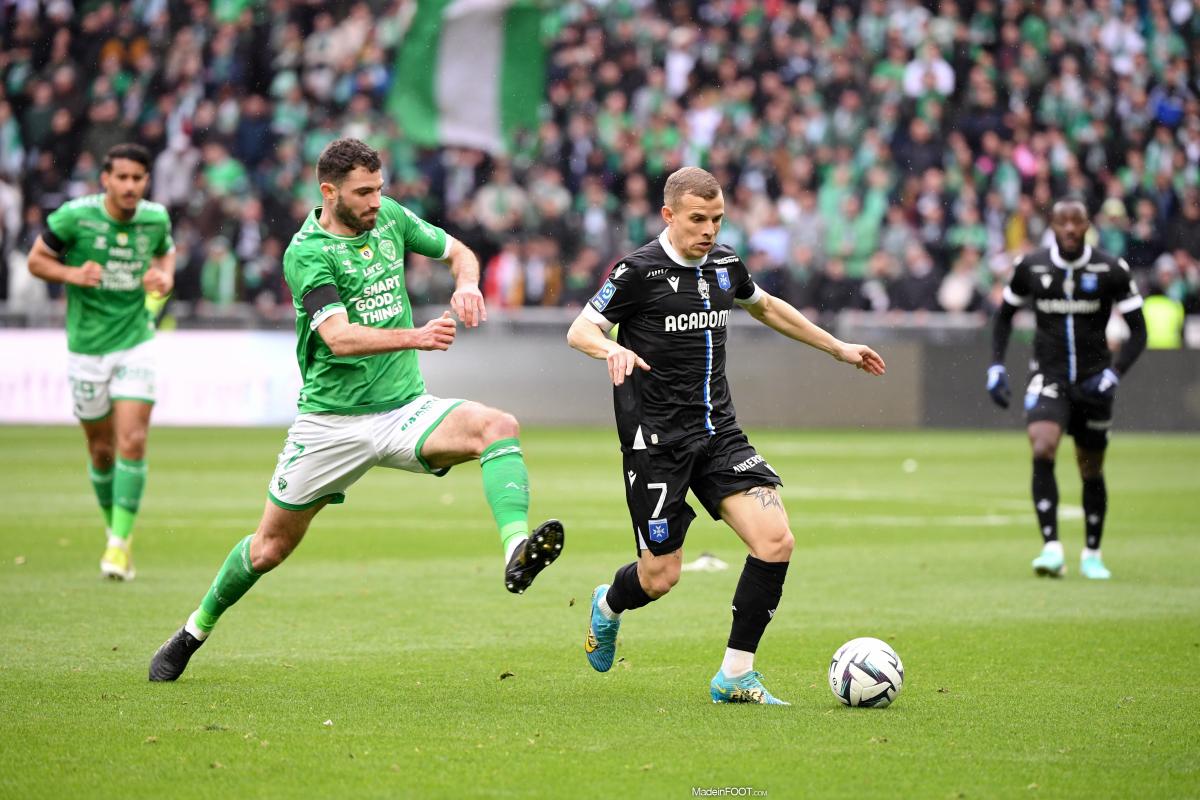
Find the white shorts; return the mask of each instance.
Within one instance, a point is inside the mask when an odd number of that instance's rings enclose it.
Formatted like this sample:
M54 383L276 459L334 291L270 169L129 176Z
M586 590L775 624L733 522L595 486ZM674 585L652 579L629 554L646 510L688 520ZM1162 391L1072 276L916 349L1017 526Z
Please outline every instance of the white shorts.
M464 401L460 399L443 399L425 393L404 406L387 412L359 415L312 413L299 414L290 429L268 487L269 498L277 505L288 510L304 510L327 498L330 503L344 503L346 490L375 465L427 474L444 475L449 469L435 470L419 455L424 442L450 412Z
M72 389L74 414L82 422L94 422L109 415L114 400L134 400L153 404L155 400L156 360L156 342L152 339L130 348L101 355L68 353L68 375Z

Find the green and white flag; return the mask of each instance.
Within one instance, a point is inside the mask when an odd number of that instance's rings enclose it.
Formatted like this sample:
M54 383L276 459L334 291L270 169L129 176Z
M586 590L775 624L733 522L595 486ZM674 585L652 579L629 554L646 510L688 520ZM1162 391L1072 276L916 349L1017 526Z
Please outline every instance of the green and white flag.
M541 4L528 0L421 0L397 58L395 80L387 106L411 141L422 146L443 145L469 146L501 154L511 145L514 134L521 129L534 130L538 123L538 110L544 96L545 49L541 40Z

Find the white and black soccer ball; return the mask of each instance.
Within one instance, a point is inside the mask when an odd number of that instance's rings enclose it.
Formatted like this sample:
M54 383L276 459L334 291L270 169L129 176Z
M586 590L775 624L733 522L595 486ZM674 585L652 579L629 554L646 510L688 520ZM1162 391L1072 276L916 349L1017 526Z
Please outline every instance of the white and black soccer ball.
M862 637L851 640L838 649L832 657L829 670L829 684L832 692L843 704L855 707L885 707L893 702L903 688L904 670L900 658L888 644L876 638Z

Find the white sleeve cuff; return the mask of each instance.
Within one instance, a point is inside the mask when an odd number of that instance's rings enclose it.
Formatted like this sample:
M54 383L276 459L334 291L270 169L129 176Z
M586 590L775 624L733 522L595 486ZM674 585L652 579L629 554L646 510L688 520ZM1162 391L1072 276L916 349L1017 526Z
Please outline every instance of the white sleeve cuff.
M1122 314L1124 314L1143 307L1143 298L1139 295L1134 295L1119 302L1116 306L1117 310Z
M610 331L613 327L614 323L610 321L588 303L584 307L581 316L588 321L596 325L606 332Z
M445 246L443 254L438 259L439 261L443 261L448 258L452 245L455 241L453 237L446 233L445 238Z
M1003 300L1009 304L1016 307L1023 307L1026 303L1026 298L1016 295L1012 290L1010 286L1005 286L1003 293Z
M736 303L744 308L754 305L761 301L765 294L765 292L756 283L754 286L754 291L750 297L746 299L740 299L734 298L735 302Z
M348 315L348 313L342 304L328 306L322 309L313 318L310 325L311 330L316 331L320 325L330 317L336 314Z

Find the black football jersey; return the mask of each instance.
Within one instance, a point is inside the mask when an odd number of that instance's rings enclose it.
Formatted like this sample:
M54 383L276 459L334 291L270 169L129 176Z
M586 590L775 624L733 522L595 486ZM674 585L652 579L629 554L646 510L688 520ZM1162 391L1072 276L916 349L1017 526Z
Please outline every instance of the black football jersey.
M674 251L665 232L618 263L583 312L586 318L607 330L618 324L617 342L641 356L652 368L649 372L638 369L614 390L615 417L621 445L626 450L662 446L736 426L735 413L725 373L727 326L735 301L749 306L762 296L744 264L731 248L717 244L703 259L687 260Z
M1080 257L1070 262L1064 260L1053 245L1024 256L1016 262L1012 278L1004 293L1004 300L1011 305L1030 308L1036 315L1033 370L1072 382L1078 382L1109 367L1112 361L1105 333L1113 306L1123 314L1141 307L1142 300L1125 261L1086 246Z

